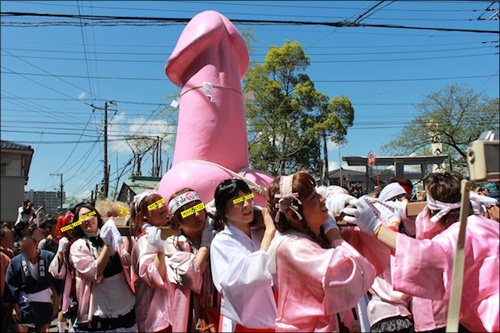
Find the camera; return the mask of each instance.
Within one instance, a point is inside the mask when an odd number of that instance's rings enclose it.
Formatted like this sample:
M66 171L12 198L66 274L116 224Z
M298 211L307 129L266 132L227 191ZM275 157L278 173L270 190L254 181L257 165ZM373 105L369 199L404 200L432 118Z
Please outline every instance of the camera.
M480 136L478 140L474 141L467 150L467 161L470 180L475 182L500 181L500 150L499 131L486 131Z

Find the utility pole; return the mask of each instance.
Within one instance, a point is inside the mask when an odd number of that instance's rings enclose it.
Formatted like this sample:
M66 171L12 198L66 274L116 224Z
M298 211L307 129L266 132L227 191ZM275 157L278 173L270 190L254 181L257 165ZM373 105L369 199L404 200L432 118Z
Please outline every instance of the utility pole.
M109 174L108 153L108 102L105 102L104 107L104 170L103 191L103 198L107 198L108 197L109 185Z
M339 144L338 148L339 158L339 182L341 188L343 185L343 179L342 166L341 151L341 147Z
M63 187L64 189L63 180L63 175L62 173L58 173L52 174L52 173L49 175L54 176L60 176L60 206L61 212L63 209Z
M101 194L103 198L107 198L109 190L109 181L110 167L108 161L108 100L104 104L104 108L92 105L93 108L96 109L104 110L104 131L103 129L104 137L104 163L103 161L104 166L103 181L102 192ZM109 103L115 106L118 104L114 101L109 101Z

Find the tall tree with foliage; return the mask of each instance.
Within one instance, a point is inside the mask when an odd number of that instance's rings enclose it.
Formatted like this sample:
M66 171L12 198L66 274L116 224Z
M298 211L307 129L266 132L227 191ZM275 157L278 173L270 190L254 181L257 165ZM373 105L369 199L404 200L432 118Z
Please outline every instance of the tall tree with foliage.
M381 149L386 153L398 155L422 154L430 148L431 143L443 143L443 154L449 154L455 167L462 170L466 165L466 149L470 142L475 141L484 130L499 130L500 105L498 97L490 98L482 92L474 91L469 85L449 85L441 90L428 95L416 108L419 113L415 119L405 126L396 139L392 140Z
M324 134L328 138L333 138L341 140L345 139L346 125L344 119L352 119L353 114L345 118L343 110L337 113L336 106L337 102L329 101L329 97L316 91L313 83L305 72L310 64L310 57L304 53L302 46L297 41L291 42L287 40L281 47L275 46L270 47L263 64L256 65L247 73L244 84L244 92L253 92L255 99L245 101L246 112L249 131L249 139L250 160L253 167L277 175L293 172L301 168L305 169L318 176L321 162L319 140ZM322 128L318 123L323 123Z
M322 180L325 185L329 185L328 178L328 159L327 142L330 141L335 143L338 145L342 145L346 143L347 128L352 126L354 118L354 109L348 97L343 96L333 98L328 102L328 96L323 95L318 98L322 102L319 107L319 113L315 118L315 123L311 129L313 133L317 133L319 136L322 149Z

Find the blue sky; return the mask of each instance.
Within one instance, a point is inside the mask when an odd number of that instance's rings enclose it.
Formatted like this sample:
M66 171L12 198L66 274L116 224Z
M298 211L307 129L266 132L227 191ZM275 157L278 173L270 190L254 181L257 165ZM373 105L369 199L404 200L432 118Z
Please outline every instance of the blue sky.
M77 26L52 24L63 19L2 16L1 39L1 139L30 144L35 150L27 189L52 190L58 186L59 178L49 174L63 172L68 195L85 196L102 180L102 111L92 112L91 104L102 106L107 99L119 102L111 111L110 137L114 139L135 133L154 135L169 128L170 120L156 111L170 104L172 96L180 91L164 75L164 66L185 24L162 26ZM340 150L343 155L365 155L370 151L380 152L380 147L395 136L416 114L415 106L428 94L439 90L450 84L466 84L493 97L499 94L498 33L446 32L439 31L364 27L335 28L324 26L253 25L256 41L252 58L261 63L270 45L282 45L286 39L299 41L311 58L311 65L307 72L318 89L332 97L342 95L350 97L355 109L355 122L348 134L348 144ZM23 1L19 2L1 1L2 12L25 12L96 15L174 17L189 18L204 10L217 10L231 19L330 21L354 20L367 9L375 5L376 1L285 2L217 1L165 1L161 2L135 1L69 1L59 2ZM484 10L492 3L488 1L395 2L386 1L360 23L486 30L498 30L498 20L477 20L491 16L494 12ZM111 141L110 147L111 180L115 181L132 155L130 148L122 141ZM330 145L329 153L331 168L339 165L338 149ZM20 24L51 21L51 26L20 26ZM151 157L144 159L143 174L148 176ZM164 160L172 156L172 147L165 143ZM237 24L238 29L249 29L249 25ZM119 183L130 174L125 172ZM491 6L498 10L498 2Z

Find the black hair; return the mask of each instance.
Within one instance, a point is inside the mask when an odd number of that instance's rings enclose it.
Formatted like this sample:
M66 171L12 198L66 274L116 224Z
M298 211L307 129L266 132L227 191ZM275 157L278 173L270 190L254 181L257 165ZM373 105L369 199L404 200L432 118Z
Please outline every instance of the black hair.
M220 231L222 228L222 222L226 222L226 205L228 201L232 198L236 196L241 192L248 194L253 193L247 183L240 179L226 179L219 184L216 189L214 196L216 212L215 219L215 230Z
M73 222L77 222L79 219L79 212L82 208L86 208L90 210L91 211L95 211L96 213L95 215L98 221L98 229L102 228L103 224L103 221L101 216L94 206L88 203L84 202L78 204L70 210L74 215L73 220ZM77 238L87 237L86 236L83 230L80 225L73 227L73 235Z
M14 229L14 235L18 238L22 237L22 235L21 231L27 227L29 227L29 223L24 221L18 222L20 223L15 224Z
M46 220L45 223L44 229L51 229L52 227L53 226L57 224L57 221L51 218L50 218Z

